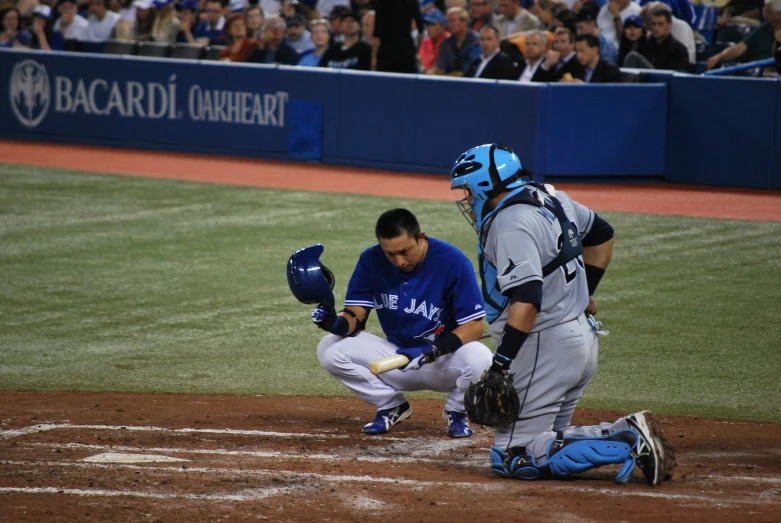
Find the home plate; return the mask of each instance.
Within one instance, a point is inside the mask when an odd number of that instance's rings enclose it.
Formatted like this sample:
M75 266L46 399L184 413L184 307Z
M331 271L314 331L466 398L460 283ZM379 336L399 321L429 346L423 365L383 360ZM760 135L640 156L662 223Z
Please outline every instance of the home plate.
M81 461L99 463L141 463L164 462L181 462L190 460L171 457L162 455L146 454L114 453L108 452L85 458Z

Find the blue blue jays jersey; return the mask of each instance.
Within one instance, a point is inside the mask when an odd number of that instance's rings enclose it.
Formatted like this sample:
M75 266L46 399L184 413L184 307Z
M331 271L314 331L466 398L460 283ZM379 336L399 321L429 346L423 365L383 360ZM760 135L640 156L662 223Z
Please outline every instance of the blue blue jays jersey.
M485 316L484 304L471 262L461 251L447 243L433 238L427 238L429 243L427 253L422 264L412 272L405 272L391 263L379 244L365 250L361 255L348 285L345 306L359 306L375 309L383 331L389 341L399 347L418 347L430 344L443 335L451 332L459 325Z

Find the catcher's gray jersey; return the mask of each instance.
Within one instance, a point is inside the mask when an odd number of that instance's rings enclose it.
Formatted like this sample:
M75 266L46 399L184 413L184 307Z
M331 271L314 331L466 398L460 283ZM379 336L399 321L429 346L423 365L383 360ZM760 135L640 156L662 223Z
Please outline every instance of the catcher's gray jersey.
M587 283L582 255L543 278L543 267L554 259L560 250L562 230L557 218L546 208L523 204L518 204L499 210L494 218L483 247L484 256L497 269L497 283L502 293L516 286L535 280L543 282L543 294L540 312L532 332L537 332L574 319L582 315L589 302ZM559 201L567 216L576 226L581 238L589 232L594 219L594 212L571 199L566 193L550 190ZM491 326L491 333L495 340L501 337L507 318L509 307L506 307L499 317Z

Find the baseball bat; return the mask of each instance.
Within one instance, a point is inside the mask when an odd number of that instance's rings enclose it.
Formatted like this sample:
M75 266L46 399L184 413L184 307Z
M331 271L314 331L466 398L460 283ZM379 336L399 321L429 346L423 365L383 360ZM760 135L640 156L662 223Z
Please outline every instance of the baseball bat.
M369 369L375 376L385 372L403 367L411 361L407 357L400 354L395 355L375 360L369 363ZM480 339L484 339L490 337L490 332L485 331Z
M369 362L369 369L374 375L378 375L382 373L402 367L408 364L410 360L406 356L398 354Z

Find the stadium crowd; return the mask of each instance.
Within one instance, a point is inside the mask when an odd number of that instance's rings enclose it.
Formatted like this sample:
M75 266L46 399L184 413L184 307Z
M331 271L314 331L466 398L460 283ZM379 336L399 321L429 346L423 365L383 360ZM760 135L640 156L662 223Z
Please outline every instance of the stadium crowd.
M0 0L0 46L58 51L81 51L91 44L111 41L156 42L171 46L210 49L212 57L226 61L263 63L512 80L523 82L621 82L620 68L660 69L691 72L729 64L776 57L776 69L781 73L781 0L702 0L719 7L715 34L740 34L742 38L721 49L712 49L699 31L694 8L688 0L470 0L226 0Z

